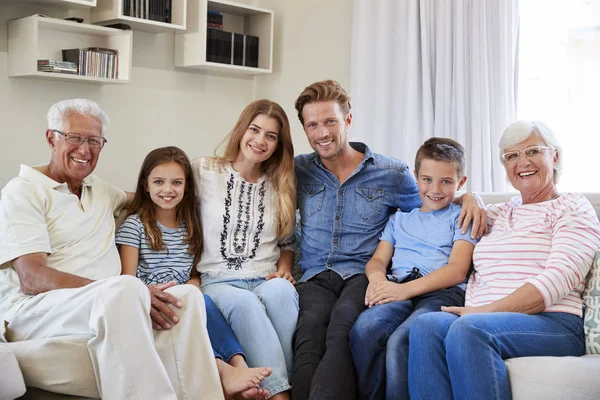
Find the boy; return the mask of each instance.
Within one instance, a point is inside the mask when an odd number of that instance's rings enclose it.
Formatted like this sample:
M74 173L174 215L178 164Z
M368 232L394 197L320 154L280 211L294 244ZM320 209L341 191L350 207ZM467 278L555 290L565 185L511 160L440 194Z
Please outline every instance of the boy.
M470 229L464 235L456 226L461 207L452 203L455 194L466 182L464 148L454 140L442 138L431 138L425 142L417 152L414 172L423 206L408 213L398 212L391 216L382 234L376 251L366 266L366 274L369 281L364 304L370 308L361 313L350 333L350 344L357 373L358 391L360 399L408 399L408 335L411 322L421 314L439 311L441 306L455 305L460 306L464 304L465 279L471 263L473 249L477 240L471 239ZM390 259L392 263L391 275L385 275Z

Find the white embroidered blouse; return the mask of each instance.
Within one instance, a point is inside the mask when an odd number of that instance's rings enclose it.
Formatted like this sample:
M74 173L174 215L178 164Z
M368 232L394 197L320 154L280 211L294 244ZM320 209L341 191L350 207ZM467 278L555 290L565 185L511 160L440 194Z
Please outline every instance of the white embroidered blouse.
M203 275L214 277L247 278L259 278L277 270L276 265L282 250L293 250L292 236L283 240L277 240L277 227L275 220L277 205L277 195L269 178L262 177L255 183L246 182L232 167L230 163L222 163L212 158L199 158L192 161L192 167L201 216L204 243L202 255L196 269Z

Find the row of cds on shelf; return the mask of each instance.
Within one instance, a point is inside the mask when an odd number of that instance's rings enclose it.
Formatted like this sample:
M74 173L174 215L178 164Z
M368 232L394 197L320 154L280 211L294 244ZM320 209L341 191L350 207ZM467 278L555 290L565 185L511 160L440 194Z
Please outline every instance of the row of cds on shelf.
M62 50L62 54L63 60L38 60L38 71L43 72L48 72L74 74L82 76L112 79L118 79L118 51L113 49L94 47L93 48L77 49L66 49Z

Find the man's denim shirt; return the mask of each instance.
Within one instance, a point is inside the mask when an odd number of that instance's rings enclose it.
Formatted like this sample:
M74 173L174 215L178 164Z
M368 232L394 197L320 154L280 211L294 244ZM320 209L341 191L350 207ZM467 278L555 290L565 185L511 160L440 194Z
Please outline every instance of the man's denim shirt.
M357 151L364 153L364 158L357 168L343 184L329 171L324 167L317 153L295 156L295 169L297 177L297 202L301 217L300 264L302 276L299 282L305 282L319 273L328 270L333 270L344 279L365 272L365 265L370 259L379 243L379 237L391 215L398 210L409 211L421 205L415 180L407 165L396 159L372 153L365 144L356 142L350 144Z

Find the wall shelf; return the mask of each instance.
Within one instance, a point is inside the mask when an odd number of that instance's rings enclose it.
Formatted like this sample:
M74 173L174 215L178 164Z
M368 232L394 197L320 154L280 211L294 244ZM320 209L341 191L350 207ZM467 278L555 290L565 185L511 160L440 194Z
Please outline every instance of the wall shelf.
M274 19L274 11L224 0L188 0L187 28L185 33L176 32L175 39L175 58L174 63L176 67L187 69L198 69L221 74L245 74L249 75L266 74L272 72ZM209 10L223 13L223 31L250 35L259 37L259 55L258 68L212 62L206 60L207 38L207 14Z
M124 0L97 0L97 6L91 9L90 17L93 24L104 25L109 25L119 23L130 25L132 30L149 32L154 33L160 33L176 31L184 31L186 28L186 18L187 0L172 0L171 7L171 23L157 21L130 16L124 14ZM142 2L145 0L137 0Z
M44 5L48 5L55 6L59 8L88 9L91 7L95 7L97 3L97 0L22 0L23 3Z
M104 84L111 83L127 83L130 79L132 51L132 32L63 20L35 15L10 21L8 25L8 63L9 77L25 77ZM67 74L37 71L37 60L41 59L62 60L62 49L85 48L87 47L100 47L114 49L119 52L118 71L118 79L101 78Z

